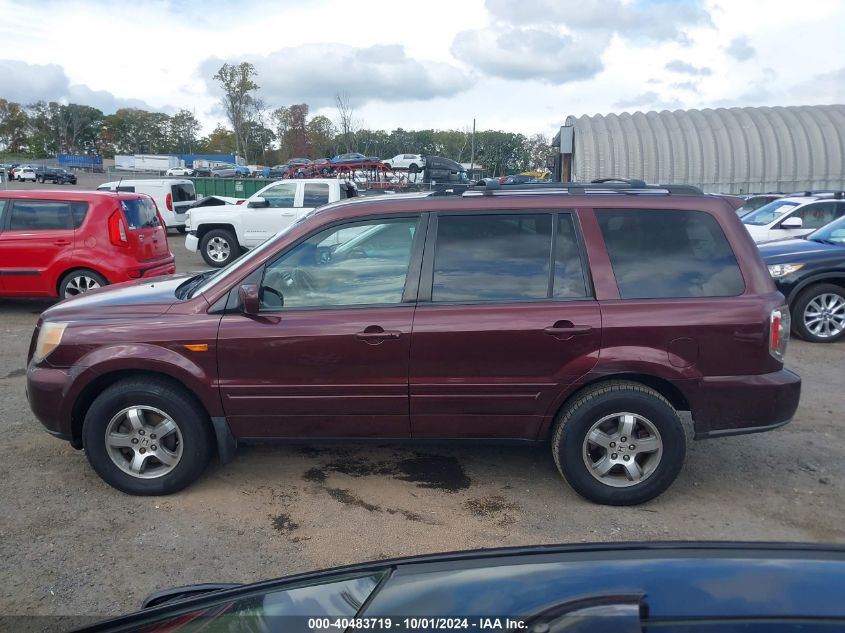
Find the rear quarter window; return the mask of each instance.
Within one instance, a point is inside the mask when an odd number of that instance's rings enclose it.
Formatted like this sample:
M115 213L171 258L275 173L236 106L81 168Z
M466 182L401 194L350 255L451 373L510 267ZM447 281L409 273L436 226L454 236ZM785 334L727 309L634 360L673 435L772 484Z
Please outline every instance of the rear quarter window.
M597 209L596 214L613 268L621 298L677 298L737 296L744 292L745 284L735 256L718 222L708 213L696 211L666 210L627 210Z
M79 229L83 224L88 212L89 207L88 203L80 202L71 203L71 214L73 226L74 229Z

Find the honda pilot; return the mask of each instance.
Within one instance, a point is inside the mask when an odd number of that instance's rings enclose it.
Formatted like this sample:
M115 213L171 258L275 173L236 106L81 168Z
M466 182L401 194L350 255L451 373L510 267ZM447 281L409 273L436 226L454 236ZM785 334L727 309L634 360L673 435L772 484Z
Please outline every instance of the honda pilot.
M50 308L40 318L31 340L27 378L29 404L48 432L84 450L93 469L110 485L131 494L156 495L177 492L198 478L214 455L228 462L238 444L276 440L512 440L547 444L559 471L579 494L599 504L642 504L665 491L679 474L687 446L680 412L691 414L695 440L764 431L789 423L798 406L801 379L783 366L791 315L748 233L726 201L689 187L628 183L499 185L495 181L457 196L408 195L347 200L318 208L222 270L130 283L90 292Z

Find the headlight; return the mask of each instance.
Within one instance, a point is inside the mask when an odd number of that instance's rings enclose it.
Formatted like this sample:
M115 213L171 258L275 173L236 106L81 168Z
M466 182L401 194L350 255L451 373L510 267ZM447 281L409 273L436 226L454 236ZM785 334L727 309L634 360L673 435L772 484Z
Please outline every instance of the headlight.
M773 278L777 279L798 271L803 267L803 264L777 264L768 266L768 270Z
M68 324L61 322L44 322L38 336L34 352L34 360L37 362L42 360L48 356L61 342L63 334Z

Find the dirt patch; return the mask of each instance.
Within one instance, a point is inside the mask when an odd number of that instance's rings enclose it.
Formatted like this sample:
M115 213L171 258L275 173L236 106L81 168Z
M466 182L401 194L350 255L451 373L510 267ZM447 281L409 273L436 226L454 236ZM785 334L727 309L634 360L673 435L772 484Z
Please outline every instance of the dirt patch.
M306 472L303 478L310 481L325 481L326 472L334 472L353 477L376 476L390 476L416 485L421 488L439 490L447 492L455 492L469 488L472 483L459 460L453 456L449 456L415 453L414 457L404 458L397 456L397 461L387 460L376 461L346 454L337 457L320 468L315 467Z
M273 517L271 516L273 528L280 533L289 534L300 527L298 523L294 522L288 514L283 513Z
M20 368L9 372L3 379L8 379L17 377L22 376L26 374L26 368Z
M307 471L302 476L304 480L317 483L322 483L326 481L326 475L325 471L321 468L317 467L313 467Z
M519 504L507 501L505 498L499 495L489 496L471 499L464 503L464 507L471 513L476 516L490 519L503 526L513 524L515 519L511 512L521 510Z
M382 511L380 507L366 502L362 499L353 494L348 489L330 488L326 488L326 492L335 500L345 505L362 508L370 512Z

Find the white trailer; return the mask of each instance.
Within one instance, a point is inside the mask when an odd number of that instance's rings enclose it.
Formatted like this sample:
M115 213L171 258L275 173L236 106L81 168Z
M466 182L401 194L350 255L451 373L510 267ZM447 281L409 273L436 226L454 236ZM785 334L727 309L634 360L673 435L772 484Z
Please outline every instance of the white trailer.
M162 155L134 155L134 171L164 172L169 169L176 167L184 167L184 161L174 156Z

